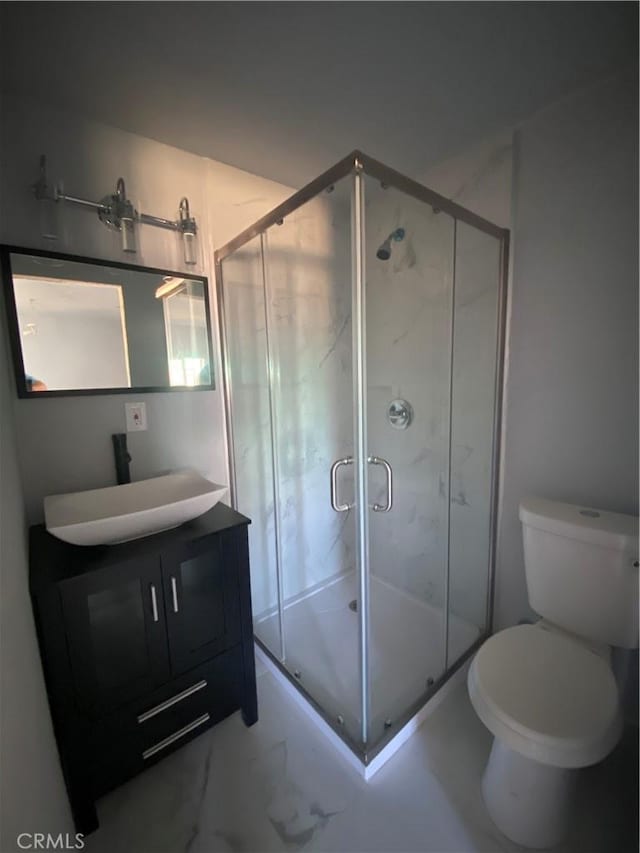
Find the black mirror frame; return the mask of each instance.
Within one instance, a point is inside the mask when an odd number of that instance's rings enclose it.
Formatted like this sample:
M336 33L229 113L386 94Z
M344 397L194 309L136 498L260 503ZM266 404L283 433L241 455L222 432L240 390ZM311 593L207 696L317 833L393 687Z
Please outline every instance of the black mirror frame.
M184 272L143 266L46 250L28 248L2 244L0 248L0 269L2 277L7 324L18 397L22 399L36 399L40 398L154 393L166 393L192 391L215 391L215 380L212 331L208 281L207 277ZM19 330L19 324L13 284L10 254L20 254L97 265L105 267L176 277L186 278L203 283L211 380L210 384L193 386L159 386L124 388L77 389L42 391L29 391L27 387Z

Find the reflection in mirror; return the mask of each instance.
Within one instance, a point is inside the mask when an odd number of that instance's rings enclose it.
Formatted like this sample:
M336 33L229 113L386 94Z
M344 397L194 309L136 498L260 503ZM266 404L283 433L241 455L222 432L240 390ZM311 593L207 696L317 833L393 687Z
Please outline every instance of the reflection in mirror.
M28 390L36 391L74 388L78 389L131 387L129 359L126 336L123 295L121 286L14 274L13 281L24 365Z
M98 261L78 260L66 256L4 249L3 266L19 395L30 396L46 392L62 394L74 393L213 388L208 304L206 279Z
M202 288L195 282L181 278L165 277L164 283L156 292L156 298L161 299L164 313L170 382L172 386L191 386L211 383L211 374L208 353L208 340L203 303Z

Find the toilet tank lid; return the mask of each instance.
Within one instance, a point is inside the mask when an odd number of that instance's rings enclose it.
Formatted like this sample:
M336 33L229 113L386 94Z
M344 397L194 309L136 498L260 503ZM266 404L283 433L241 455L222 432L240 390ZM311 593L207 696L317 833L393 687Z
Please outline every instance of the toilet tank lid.
M632 551L637 555L638 547L638 517L534 497L526 497L520 502L519 517L522 523L528 526L569 538L621 551Z

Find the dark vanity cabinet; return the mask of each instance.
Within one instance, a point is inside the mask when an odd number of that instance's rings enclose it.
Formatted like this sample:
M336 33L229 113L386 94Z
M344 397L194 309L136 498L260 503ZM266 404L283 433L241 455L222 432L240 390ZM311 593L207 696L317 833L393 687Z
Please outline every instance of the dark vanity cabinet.
M247 726L257 720L247 534L248 519L220 503L208 513L176 529L120 545L93 547L72 546L53 538L41 524L30 530L30 584L45 676L62 765L78 830L87 833L97 828L94 800L240 708Z

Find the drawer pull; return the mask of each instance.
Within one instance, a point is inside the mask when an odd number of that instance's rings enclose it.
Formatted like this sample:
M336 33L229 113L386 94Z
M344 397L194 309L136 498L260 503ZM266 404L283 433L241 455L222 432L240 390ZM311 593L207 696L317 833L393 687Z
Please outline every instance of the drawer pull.
M156 715L166 710L176 704L192 695L207 686L207 680L202 680L197 683L141 714L137 718L137 722L141 724Z
M146 760L169 746L190 732L207 722L210 718L209 712L205 714L161 741L144 751L142 754L143 759Z

